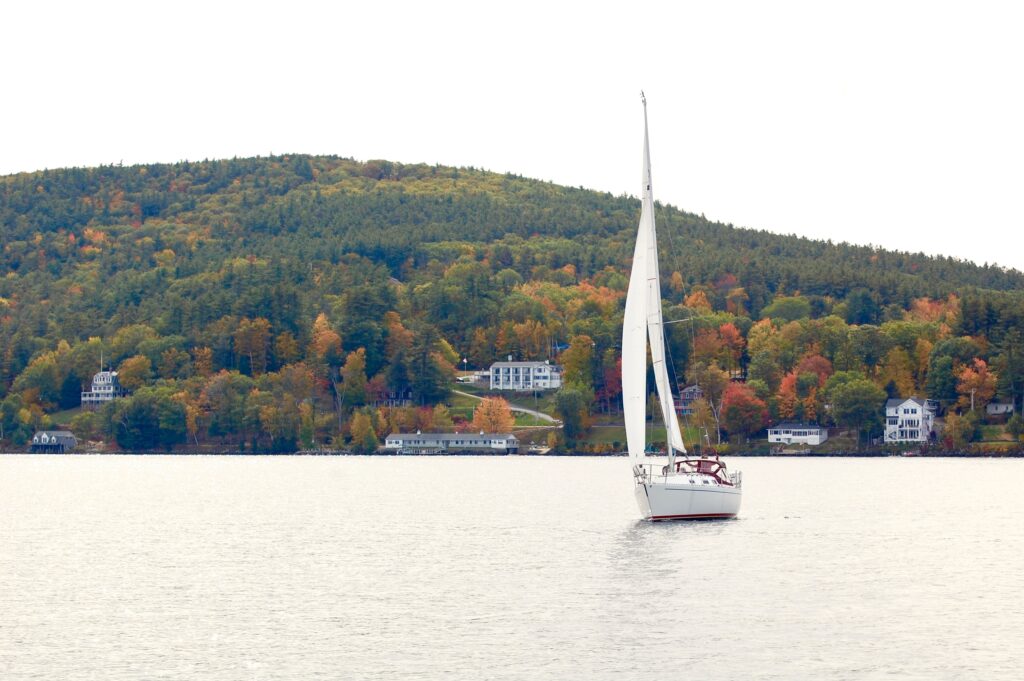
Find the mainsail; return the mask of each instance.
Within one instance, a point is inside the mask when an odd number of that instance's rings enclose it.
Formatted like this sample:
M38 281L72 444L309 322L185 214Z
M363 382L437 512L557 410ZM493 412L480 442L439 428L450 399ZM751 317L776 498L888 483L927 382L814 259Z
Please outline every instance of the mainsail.
M667 434L670 464L674 459L675 451L685 452L673 399L666 360L652 188L646 105L644 97L644 143L642 208L626 302L623 331L622 374L624 409L628 449L633 458L643 457L645 448L644 427L646 416L646 341L649 340L656 386Z
M647 386L646 382L647 348L646 343L648 312L648 299L646 287L648 249L646 242L647 231L642 228L638 230L624 312L621 367L624 417L628 450L635 463L642 460L645 454L645 433Z

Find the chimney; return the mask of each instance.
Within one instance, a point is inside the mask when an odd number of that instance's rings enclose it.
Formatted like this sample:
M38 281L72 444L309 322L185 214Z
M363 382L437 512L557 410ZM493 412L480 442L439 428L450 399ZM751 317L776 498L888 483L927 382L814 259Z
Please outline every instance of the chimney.
M509 354L507 357L509 362L511 362L513 358L512 354Z

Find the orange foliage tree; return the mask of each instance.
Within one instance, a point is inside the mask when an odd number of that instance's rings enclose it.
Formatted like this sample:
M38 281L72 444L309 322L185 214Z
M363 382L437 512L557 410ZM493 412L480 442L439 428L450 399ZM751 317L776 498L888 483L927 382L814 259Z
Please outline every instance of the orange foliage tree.
M510 432L514 424L514 419L508 402L501 398L485 398L477 405L473 415L473 425L475 429L488 433L505 433Z
M961 408L983 407L991 401L995 394L997 379L996 373L989 370L986 362L979 358L975 358L972 363L963 367L957 375L958 380L957 391L959 395L958 404Z

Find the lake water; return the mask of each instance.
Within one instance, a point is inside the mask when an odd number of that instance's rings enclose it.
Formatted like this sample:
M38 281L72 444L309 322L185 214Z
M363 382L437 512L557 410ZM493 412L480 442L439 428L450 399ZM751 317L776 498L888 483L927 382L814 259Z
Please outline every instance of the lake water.
M1024 674L1020 647L1024 632L1024 460L900 459L731 459L744 472L745 498L738 520L657 525L638 521L627 460L600 458L452 458L3 456L0 464L0 679L26 679L1019 679Z

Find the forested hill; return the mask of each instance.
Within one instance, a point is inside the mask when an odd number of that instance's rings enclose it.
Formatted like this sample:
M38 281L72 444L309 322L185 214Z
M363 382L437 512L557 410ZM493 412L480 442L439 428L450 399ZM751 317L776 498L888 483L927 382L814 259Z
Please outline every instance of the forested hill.
M365 375L391 388L411 386L421 404L437 400L446 390L424 378L426 356L442 355L481 366L508 352L524 358L548 356L551 347L585 333L599 353L614 350L639 206L638 200L473 169L295 155L264 158L41 171L0 178L0 352L0 397L13 392L44 411L72 405L102 352L112 366L140 356L151 361L138 387L226 369L253 378L299 362L339 363L361 347L365 350ZM743 334L769 309L817 320L832 315L856 325L900 320L924 300L964 308L956 333L1000 335L1017 323L1024 274L995 266L784 236L711 222L672 207L658 207L666 304L681 316L687 309L732 316ZM54 387L25 370L46 353L55 354ZM314 354L329 330L341 344L332 357ZM80 365L58 357L81 349ZM679 341L680 362L686 367L688 349ZM419 369L410 358L420 349Z

